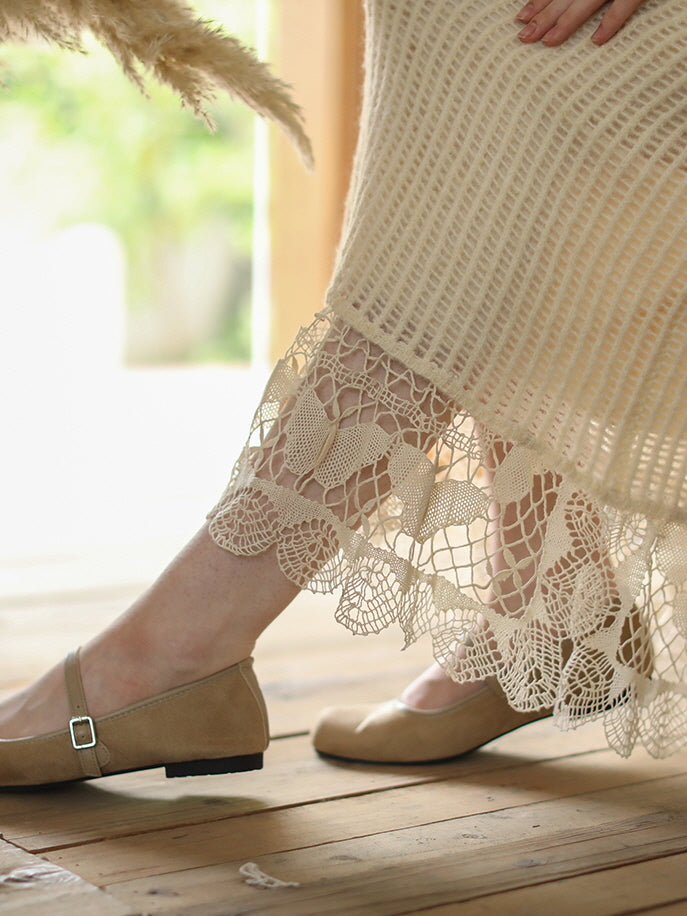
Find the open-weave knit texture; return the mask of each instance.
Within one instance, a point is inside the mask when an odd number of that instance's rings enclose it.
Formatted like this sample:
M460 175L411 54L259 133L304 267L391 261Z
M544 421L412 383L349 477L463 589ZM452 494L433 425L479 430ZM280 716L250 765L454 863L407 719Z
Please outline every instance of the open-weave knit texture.
M293 582L320 590L343 587L338 618L355 632L369 633L398 622L408 642L429 632L437 659L458 679L496 675L513 705L524 710L553 705L561 727L603 717L610 745L626 755L638 740L659 757L687 743L687 484L687 6L680 0L647 0L620 34L601 49L589 42L598 16L558 49L519 44L511 0L369 0L365 92L359 149L338 261L326 311L297 340L270 380L249 441L225 493L210 517L215 542L240 555L275 547L282 570Z
M615 504L687 521L687 5L681 0L647 0L620 33L601 49L589 42L598 20L590 21L558 49L522 45L517 39L512 0L373 0L368 5L367 83L361 142L340 259L329 300L336 313L509 437L527 443Z

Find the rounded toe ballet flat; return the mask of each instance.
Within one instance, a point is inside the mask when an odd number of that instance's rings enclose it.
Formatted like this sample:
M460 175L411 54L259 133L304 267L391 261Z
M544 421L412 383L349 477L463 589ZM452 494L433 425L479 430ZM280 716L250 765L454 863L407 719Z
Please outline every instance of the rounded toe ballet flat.
M528 723L552 715L551 708L527 713L513 711L495 680L489 679L479 691L449 707L434 711L413 710L398 699L376 706L330 707L322 712L313 732L312 739L315 749L322 754L358 761L381 763L424 763L462 755Z
M168 777L216 774L259 769L269 740L266 707L249 658L210 676L162 693L97 719L89 715L84 694L77 650L65 659L65 676L71 716L64 729L41 736L0 740L0 788L36 787L164 766Z

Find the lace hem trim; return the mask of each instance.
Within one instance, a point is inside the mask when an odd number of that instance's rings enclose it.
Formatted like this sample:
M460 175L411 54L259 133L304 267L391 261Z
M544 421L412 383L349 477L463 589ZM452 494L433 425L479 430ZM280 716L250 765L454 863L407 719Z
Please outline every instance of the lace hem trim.
M275 546L280 569L291 582L319 593L342 589L336 619L356 634L372 634L397 623L407 645L428 633L436 660L458 681L495 675L513 707L527 712L551 706L558 726L571 729L589 720L603 718L608 744L624 757L640 742L653 756L666 756L687 744L687 530L682 525L622 512L585 494L575 482L548 470L532 450L506 442L455 406L435 388L326 311L300 335L269 380L248 440L223 497L209 515L211 536L221 547L239 555L253 555Z

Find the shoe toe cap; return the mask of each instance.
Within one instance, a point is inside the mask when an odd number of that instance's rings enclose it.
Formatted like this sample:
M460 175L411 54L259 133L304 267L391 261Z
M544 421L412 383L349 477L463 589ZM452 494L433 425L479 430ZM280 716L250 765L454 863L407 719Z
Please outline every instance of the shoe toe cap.
M328 707L322 711L312 731L312 743L317 751L324 754L351 759L365 759L364 755L371 738L369 728L364 728L368 719L380 709L378 705L371 704L346 707Z

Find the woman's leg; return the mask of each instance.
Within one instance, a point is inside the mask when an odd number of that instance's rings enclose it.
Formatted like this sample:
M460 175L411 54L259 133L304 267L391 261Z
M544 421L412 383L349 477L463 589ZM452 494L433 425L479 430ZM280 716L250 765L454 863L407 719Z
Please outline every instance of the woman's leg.
M518 617L524 613L547 571L540 568L548 521L556 506L561 479L549 472L533 476L529 491L522 500L501 505L495 501L488 540L490 579L489 589L485 604L496 614ZM620 599L610 558L602 545L604 541L602 522L590 501L581 496L576 511L568 507L566 524L572 547L558 564L555 599L563 604L582 570L596 569L600 575L599 594L603 594L608 612L599 627L613 626L615 608L619 607ZM483 681L453 681L436 661L406 687L400 697L411 709L434 710L449 706L478 692L484 685ZM494 475L510 451L511 445L479 428L479 432L489 485L493 483ZM635 645L639 626L636 614L623 632L623 651L628 658L635 654L643 658L642 651L637 652ZM458 646L455 653L458 660L465 658L465 646Z
M258 635L290 602L299 590L282 575L271 550L254 557L235 557L214 544L205 525L155 582L118 620L82 647L80 657L83 681L91 715L99 717L129 704L218 671L250 655ZM0 737L7 738L42 734L64 726L69 717L62 662L35 683L0 705Z
M529 493L519 502L497 507L491 522L488 543L492 576L485 603L501 614L516 616L522 613L534 594L539 560L546 530L546 519L554 509L557 489L554 474L535 475ZM449 677L438 663L435 662L404 689L400 698L409 707L420 710L435 710L450 706L476 693L484 687L484 681L456 682ZM486 431L478 427L484 456L487 485L491 484L495 472L510 450L509 444L489 436ZM464 657L464 647L458 646L456 650L458 658ZM517 567L517 581L512 572Z
M131 703L213 673L250 655L261 632L290 602L300 589L282 573L274 546L254 556L240 556L219 547L211 537L206 524L148 590L120 618L81 649L81 662L84 686L92 716L99 717ZM347 327L334 323L320 346L320 356L307 371L300 389L316 394L335 431L366 423L400 436L420 448L428 447L432 430L438 421L434 389L389 359L384 352ZM285 439L300 398L298 394L285 403L262 446L257 476L297 491L306 498L326 504L335 515L353 527L387 496L389 485L384 454L340 482L321 482L316 471L327 459L326 448L310 470L303 470L285 457ZM0 737L8 738L42 734L62 726L69 717L61 663L41 679L0 706ZM335 381L327 358L333 354L350 374L350 383ZM379 403L379 383L392 384L397 411ZM316 567L330 558L324 543L321 556L311 560ZM417 417L432 417L424 426Z
M511 446L482 429L479 453L488 481L480 474L479 485L491 484L491 508L485 555L470 553L470 560L478 568L472 584L484 615L458 624L466 635L456 638L450 624L442 646L442 630L438 629L437 654L458 679L454 682L436 662L403 691L400 703L392 701L376 706L331 707L322 712L312 734L317 751L338 757L375 762L427 762L466 753L518 727L551 714L556 695L569 705L572 716L583 717L610 707L616 667L611 658L585 655L587 637L594 647L600 630L617 628L620 599L609 557L604 524L592 501L573 491L552 473L532 473L532 465L514 450L508 462ZM650 650L636 612L624 620L616 661L647 674L651 665ZM504 690L527 691L522 712L512 708ZM564 668L568 659L584 672L581 692L574 672ZM482 597L480 566L487 575ZM573 636L577 644L577 656L573 657Z

